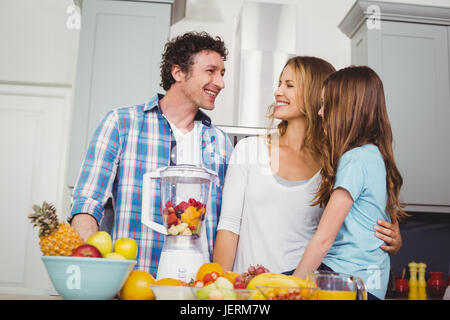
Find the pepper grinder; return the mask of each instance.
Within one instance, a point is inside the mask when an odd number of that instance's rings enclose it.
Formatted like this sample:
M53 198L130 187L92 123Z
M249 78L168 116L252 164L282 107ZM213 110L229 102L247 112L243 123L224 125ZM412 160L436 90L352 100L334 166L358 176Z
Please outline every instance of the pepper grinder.
M411 300L417 300L419 296L418 291L418 283L417 279L418 265L416 262L413 261L408 264L410 276L409 283L409 290L408 299Z
M421 262L418 265L418 273L419 277L418 282L418 299L421 300L427 300L426 287L427 283L426 285L425 274L427 265L425 263Z

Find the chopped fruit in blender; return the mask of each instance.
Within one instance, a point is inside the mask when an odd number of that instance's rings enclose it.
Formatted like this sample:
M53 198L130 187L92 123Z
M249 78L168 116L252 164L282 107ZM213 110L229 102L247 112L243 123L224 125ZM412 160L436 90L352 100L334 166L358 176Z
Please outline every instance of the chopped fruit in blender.
M169 227L173 225L176 225L178 223L178 219L176 215L174 214L169 214L167 218L167 223Z
M175 213L178 218L181 218L181 214L182 215L184 211L183 210L179 210L179 209L175 211Z
M199 235L200 231L200 220L204 220L204 215L206 211L206 206L193 198L189 198L188 202L183 201L174 207L173 201L167 201L163 210L163 216L167 224L169 234L174 235L190 235L194 234Z
M172 201L167 201L166 203L166 207L167 209L172 208L173 208L173 204Z
M179 209L180 210L184 210L182 211L186 210L189 205L187 202L183 201L175 207L175 210Z

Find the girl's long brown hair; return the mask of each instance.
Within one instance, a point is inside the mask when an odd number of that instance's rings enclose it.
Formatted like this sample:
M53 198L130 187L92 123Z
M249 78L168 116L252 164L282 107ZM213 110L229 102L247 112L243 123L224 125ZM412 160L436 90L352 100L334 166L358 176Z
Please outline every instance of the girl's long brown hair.
M399 195L403 182L402 177L395 163L392 146L393 137L386 107L382 81L374 71L368 67L361 66L357 67L353 66L340 70L332 74L324 81L323 90L323 125L325 133L322 145L322 168L321 172L322 180L313 202L313 206L319 204L323 207L328 203L332 192L339 160L344 153L354 148L367 144L373 144L378 147L384 160L386 171L386 184L388 196L386 210L393 222L407 215L399 199Z
M308 56L297 56L289 59L283 68L283 70L289 65L294 72L294 83L296 88L298 88L297 95L297 102L303 101L304 110L300 110L305 116L306 131L303 144L303 148L312 155L315 159L319 159L321 154L320 149L320 141L322 140L323 132L320 118L317 115L321 105L320 100L323 81L331 74L337 70L328 62L320 58ZM279 136L283 136L287 128L288 122L284 120L277 125ZM274 108L275 104L270 106L268 118L273 121ZM274 126L270 123L269 130ZM270 134L268 134L269 142L270 144Z

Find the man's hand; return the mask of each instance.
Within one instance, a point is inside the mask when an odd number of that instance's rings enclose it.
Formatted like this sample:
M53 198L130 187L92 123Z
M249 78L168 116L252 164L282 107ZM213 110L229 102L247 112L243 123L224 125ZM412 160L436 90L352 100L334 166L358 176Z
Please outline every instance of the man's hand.
M396 254L402 245L402 238L400 232L398 220L393 223L390 223L386 221L382 220L377 220L378 225L374 226L374 228L376 231L375 236L386 243L380 246L381 249L387 252L391 255Z
M71 225L81 236L84 241L86 241L88 237L92 234L96 233L98 230L98 225L96 220L92 215L84 213L79 213L81 214L76 214L71 221Z

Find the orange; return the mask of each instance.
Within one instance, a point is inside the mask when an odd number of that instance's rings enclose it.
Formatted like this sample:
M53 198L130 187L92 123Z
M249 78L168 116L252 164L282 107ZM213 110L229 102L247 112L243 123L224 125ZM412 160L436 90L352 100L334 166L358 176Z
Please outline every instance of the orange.
M150 288L150 285L155 284L155 280L152 275L147 272L139 270L133 270L128 277L120 292L120 298L124 300L152 300L156 298Z
M226 271L228 272L225 272L224 277L226 278L234 284L235 281L237 277L238 276L241 274L234 272L230 271Z
M224 275L224 272L220 264L216 263L211 263L207 262L209 263L204 263L199 269L196 276L196 280L203 280L204 276L207 274L215 271L215 272L219 273L220 277Z
M172 278L163 278L158 280L157 280L155 284L157 285L174 286L180 286L183 284L180 280Z

